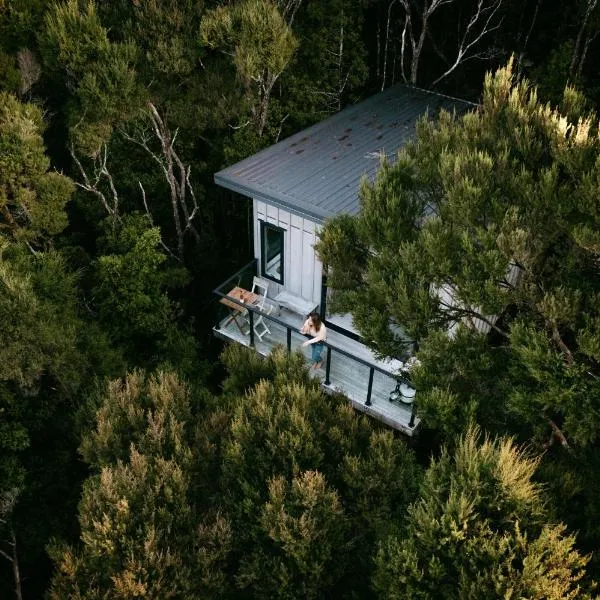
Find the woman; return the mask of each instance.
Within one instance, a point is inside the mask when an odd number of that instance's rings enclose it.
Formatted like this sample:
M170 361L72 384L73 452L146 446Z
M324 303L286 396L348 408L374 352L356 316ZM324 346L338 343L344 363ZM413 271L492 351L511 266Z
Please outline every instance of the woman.
M312 363L311 368L316 369L321 369L323 362L321 356L326 338L326 328L317 312L313 312L309 314L307 319L300 330L300 333L312 335L313 338L304 342L302 346L312 345Z

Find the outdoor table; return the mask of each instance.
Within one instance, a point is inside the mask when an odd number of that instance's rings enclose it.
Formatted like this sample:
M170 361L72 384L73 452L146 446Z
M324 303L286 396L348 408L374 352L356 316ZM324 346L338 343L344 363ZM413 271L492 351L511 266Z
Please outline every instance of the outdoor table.
M250 305L256 305L260 299L260 295L254 293L238 286L236 286L225 296L220 299L220 302L226 306L229 310L230 316L225 325L225 326L229 325L232 321L235 322L238 328L243 335L247 335L239 321L237 319L246 312L245 304ZM241 305L231 300L230 297L241 303Z

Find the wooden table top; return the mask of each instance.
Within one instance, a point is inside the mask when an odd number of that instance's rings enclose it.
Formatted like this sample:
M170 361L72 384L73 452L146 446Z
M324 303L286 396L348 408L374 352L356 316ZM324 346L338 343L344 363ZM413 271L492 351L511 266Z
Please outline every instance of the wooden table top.
M230 308L239 312L243 312L245 310L243 306L231 301L228 297L233 298L245 304L255 305L259 300L261 296L238 286L235 286L226 296L221 298L220 302Z

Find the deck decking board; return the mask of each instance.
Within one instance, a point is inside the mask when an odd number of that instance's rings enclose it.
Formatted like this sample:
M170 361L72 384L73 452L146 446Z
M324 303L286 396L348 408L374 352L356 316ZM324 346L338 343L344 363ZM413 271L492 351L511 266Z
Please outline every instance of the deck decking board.
M410 406L389 402L389 395L396 385L395 379L378 371L374 372L370 406L365 405L368 389L369 367L356 361L336 351L337 347L368 362L376 362L373 353L361 343L329 330L327 342L332 346L330 381L328 385L324 383L325 375L325 368L313 373L322 380L322 388L326 393L340 392L344 394L356 409L410 436L418 427L419 419L415 417L414 426L410 428L411 410ZM262 341L255 337L255 351L266 357L275 345L287 345L287 328L272 321L266 321L271 333L264 336ZM298 332L304 317L283 308L278 318L292 328L292 350L300 349L309 363L311 347L302 348L302 343L306 338ZM215 334L222 339L239 343L246 346L250 345L250 335L243 335L233 323L226 324L227 319L223 319L214 330ZM380 367L393 374L393 363L377 361ZM325 366L326 348L322 354Z

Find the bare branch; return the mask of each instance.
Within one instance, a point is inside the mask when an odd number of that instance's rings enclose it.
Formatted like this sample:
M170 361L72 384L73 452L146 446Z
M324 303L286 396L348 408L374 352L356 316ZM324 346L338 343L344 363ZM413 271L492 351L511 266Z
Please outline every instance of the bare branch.
M164 120L155 106L148 102L148 113L151 129L162 150L159 156L150 146L150 139L143 130L135 137L123 130L122 133L126 139L142 147L160 167L169 187L172 213L177 239L177 253L179 260L183 260L184 250L184 236L189 231L197 242L201 241L200 236L194 222L199 210L197 199L190 180L191 166L186 167L175 150L175 144L178 134L178 129L172 134ZM147 216L151 217L150 212L147 205L145 191L140 183Z
M280 121L280 122L277 134L275 139L275 143L277 143L281 134L283 124L287 119L289 117L289 113L287 113Z
M572 366L574 361L573 354L564 341L561 336L556 323L548 323L551 331L551 337L561 351L564 357L566 365L570 368Z
M12 563L13 558L1 549L0 550L0 556L4 557L6 559L10 562Z
M79 182L75 182L76 186L95 195L99 199L107 214L117 220L120 220L118 208L119 206L119 198L111 176L106 165L107 161L107 147L105 144L99 154L94 160L94 177L92 181L75 152L72 143L69 148L69 152L79 171L83 179L83 183ZM112 196L112 207L109 203L104 193L99 186L103 176L108 181Z
M476 11L471 17L466 27L458 48L455 60L445 72L433 82L434 86L454 71L466 58L470 50L486 35L499 28L502 21L492 25L493 19L500 8L502 4L502 0L478 0Z
M549 440L543 445L546 449L553 445L557 443L568 449L569 449L569 445L567 440L561 429L560 429L552 419L548 419L548 423L552 429Z
M533 17L528 31L523 44L522 51L523 55L525 53L527 45L537 19L538 14L540 6L543 0L537 0L537 1Z
M238 126L236 126L229 124L229 127L234 130L238 130L244 128L250 124L251 122L252 121L248 120L246 122Z
M499 334L508 339L509 334L497 326L494 321L490 320L488 317L473 309L455 305L449 304L440 299L440 306L453 315L453 320L457 322L461 320L462 317L479 319Z
M302 0L278 0L278 4L281 10L282 15L290 27L292 26L296 13L298 9L302 3Z
M138 180L138 184L141 190L144 207L145 207L146 215L152 227L156 227L155 226L152 215L149 209L147 202L145 190L141 182ZM164 242L161 235L159 241L164 250L174 259L179 262L181 262L180 260Z

